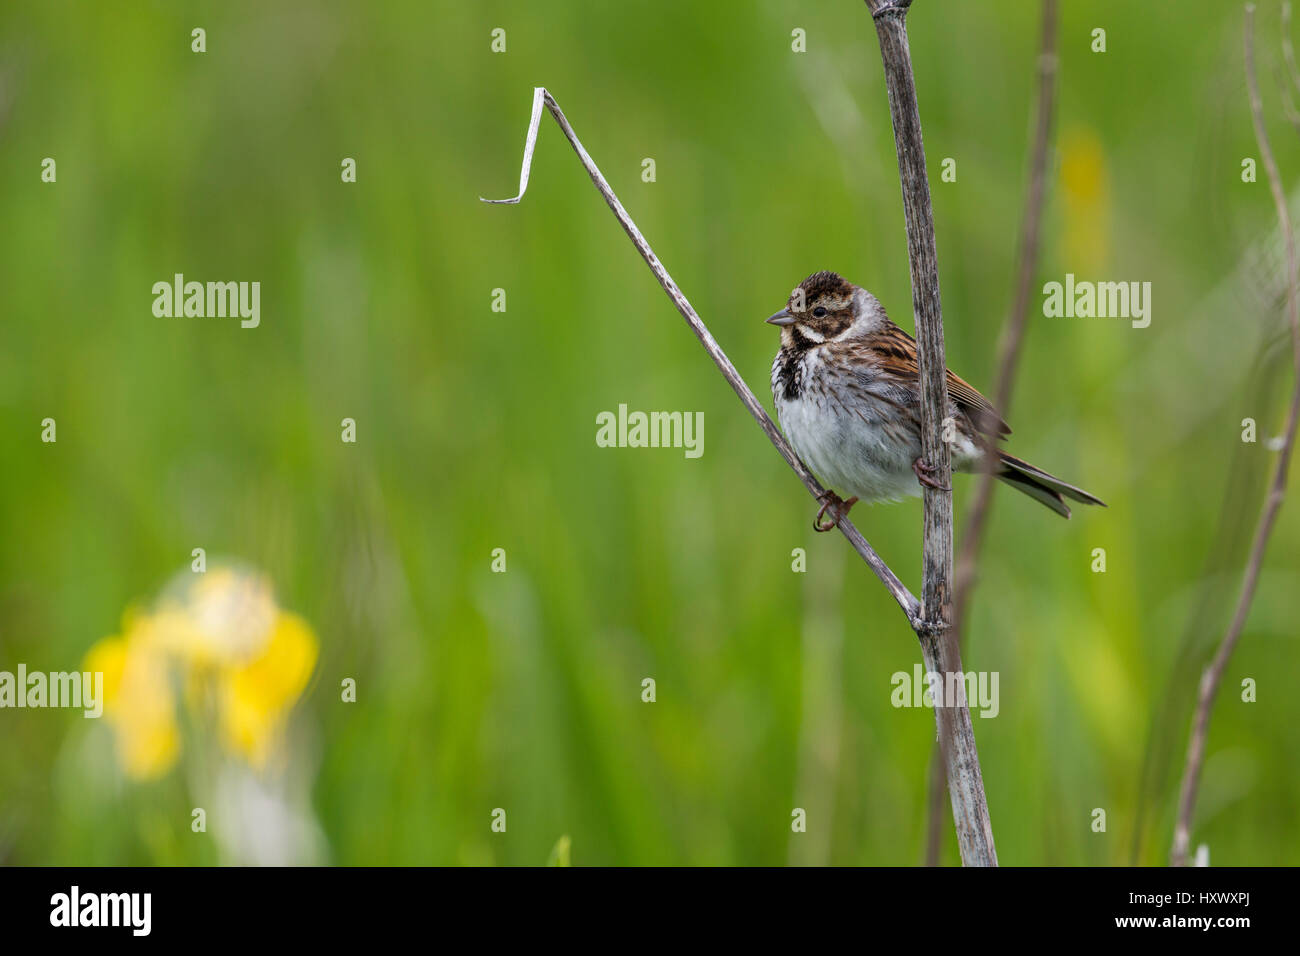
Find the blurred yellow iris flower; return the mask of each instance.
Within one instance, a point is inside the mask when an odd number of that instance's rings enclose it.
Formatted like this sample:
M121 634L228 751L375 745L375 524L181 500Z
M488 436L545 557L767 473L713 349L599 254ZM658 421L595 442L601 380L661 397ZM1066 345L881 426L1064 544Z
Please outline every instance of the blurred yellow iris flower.
M278 607L268 580L258 574L230 568L214 568L202 574L185 573L182 584L168 590L151 612L127 611L119 634L101 640L87 652L85 670L104 673L105 717L113 728L122 769L134 779L153 779L165 774L176 762L182 748L182 718L201 730L213 726L223 749L258 769L266 767L282 738L287 714L306 687L318 657L318 640L305 620Z
M1111 220L1110 212L1111 192L1108 160L1102 139L1094 129L1078 124L1068 127L1062 134L1059 152L1061 157L1060 182L1064 205L1064 261L1070 263L1073 272L1088 278L1107 267L1111 251L1110 244Z

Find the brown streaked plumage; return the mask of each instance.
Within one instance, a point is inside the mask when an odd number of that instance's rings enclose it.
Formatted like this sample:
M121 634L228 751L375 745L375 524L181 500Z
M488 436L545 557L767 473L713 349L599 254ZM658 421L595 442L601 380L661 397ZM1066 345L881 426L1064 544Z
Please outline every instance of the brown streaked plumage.
M921 457L918 350L914 339L891 321L873 295L832 272L817 272L807 278L793 291L785 309L767 320L781 327L781 347L772 366L773 394L782 428L805 463L829 486L852 495L846 502L831 492L823 509L834 508L835 517L830 524L814 523L825 531L856 501L896 500L935 483ZM971 385L948 369L949 413L955 427L951 446L954 471L978 471L986 454L996 454L995 475L1068 519L1070 512L1064 498L1088 504L1105 504L1091 494L993 446L1012 431L991 404Z

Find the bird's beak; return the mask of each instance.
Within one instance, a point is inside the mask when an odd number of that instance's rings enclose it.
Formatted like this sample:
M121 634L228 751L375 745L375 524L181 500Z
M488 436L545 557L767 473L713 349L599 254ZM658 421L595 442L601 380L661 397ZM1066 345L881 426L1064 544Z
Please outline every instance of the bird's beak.
M778 326L783 327L791 325L796 321L795 317L789 312L788 308L785 308L770 317L765 322Z

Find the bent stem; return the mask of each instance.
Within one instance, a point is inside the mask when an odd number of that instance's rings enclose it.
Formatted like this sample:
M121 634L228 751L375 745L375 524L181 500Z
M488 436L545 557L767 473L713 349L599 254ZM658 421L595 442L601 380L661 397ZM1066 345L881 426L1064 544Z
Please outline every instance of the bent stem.
M536 87L534 93L530 123L527 133L518 194L513 198L481 201L496 204L518 204L527 190L543 107L549 110L576 153L594 184L668 296L733 389L785 461L816 500L828 493L797 456L653 251L582 144L556 101L544 87ZM843 516L838 523L839 530L890 592L914 629L923 628L919 602L847 518Z

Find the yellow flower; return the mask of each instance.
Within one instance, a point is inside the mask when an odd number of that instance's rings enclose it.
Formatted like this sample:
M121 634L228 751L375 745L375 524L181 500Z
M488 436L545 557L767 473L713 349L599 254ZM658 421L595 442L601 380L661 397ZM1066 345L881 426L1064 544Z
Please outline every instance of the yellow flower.
M319 643L306 621L278 607L266 578L232 568L214 568L196 577L186 572L178 585L167 590L152 612L125 616L121 635L100 640L87 654L85 670L104 672L105 716L114 730L121 768L134 779L159 777L173 766L182 750L178 707L186 707L188 725L202 731L214 728L219 743L232 754L261 770L280 747L288 713L304 690L316 664Z
M83 667L87 672L104 674L104 716L114 728L119 759L126 773L138 779L152 779L162 775L173 766L180 749L180 735L174 709L174 699L168 679L166 658L127 637L114 637L99 641L88 653Z
M307 623L295 615L281 612L277 616L263 653L243 666L225 669L222 682L223 693L221 712L222 727L227 747L241 754L254 767L263 767L282 734L283 717L305 688L315 665L317 650L316 640Z
M1106 266L1110 252L1110 186L1107 157L1101 140L1092 128L1074 124L1064 131L1060 148L1060 181L1064 203L1065 229L1065 259L1080 276L1088 277Z

